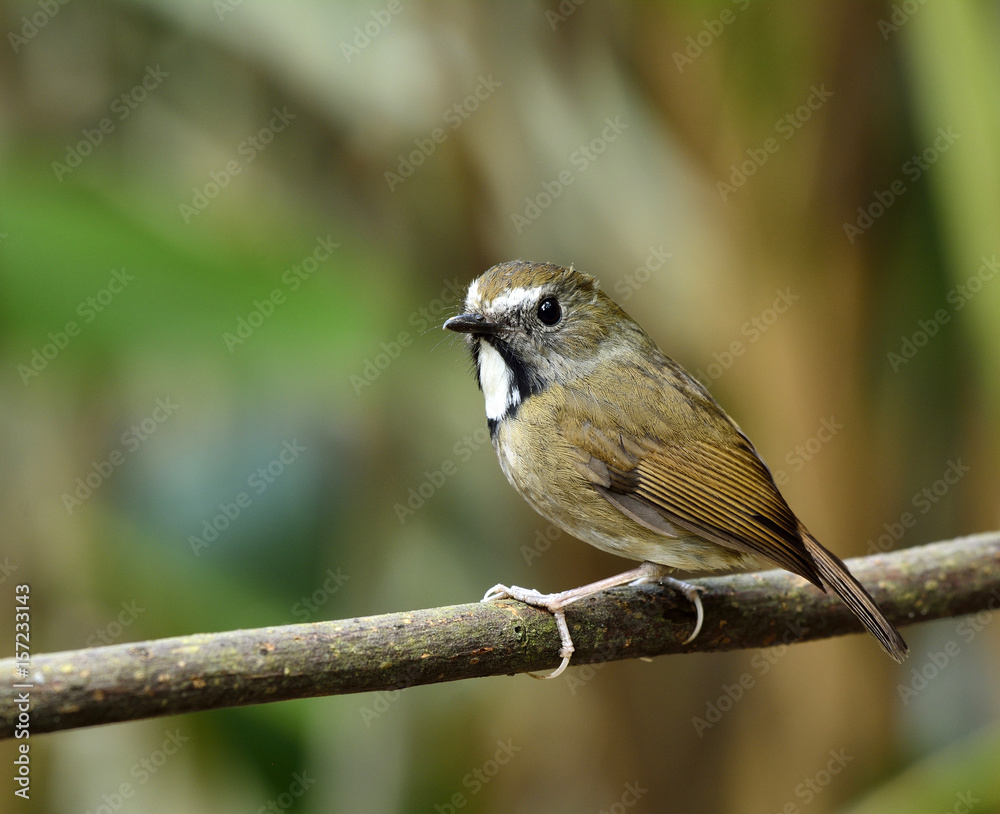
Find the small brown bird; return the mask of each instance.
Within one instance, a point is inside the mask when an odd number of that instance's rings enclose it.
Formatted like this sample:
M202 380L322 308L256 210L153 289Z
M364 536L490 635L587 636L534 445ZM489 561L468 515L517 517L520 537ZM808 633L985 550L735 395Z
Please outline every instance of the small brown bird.
M699 382L663 353L637 323L599 289L593 277L559 266L518 261L496 265L470 284L463 313L446 321L444 328L466 334L486 406L489 431L502 468L510 483L539 513L566 532L605 551L643 562L637 569L576 589L545 595L534 590L496 585L483 600L510 597L554 613L560 633L562 664L548 679L564 671L574 650L563 610L568 604L613 586L652 580L671 583L695 604L698 616L692 640L700 629L704 611L696 587L667 577L669 568L689 571L755 569L777 565L808 580L823 591L831 587L898 663L908 654L904 640L841 560L818 543L791 511L752 444Z

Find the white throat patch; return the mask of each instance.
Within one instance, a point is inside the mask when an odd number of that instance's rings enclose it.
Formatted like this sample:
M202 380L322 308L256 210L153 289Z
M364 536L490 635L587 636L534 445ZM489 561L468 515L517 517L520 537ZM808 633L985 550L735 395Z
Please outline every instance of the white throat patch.
M488 419L498 421L521 402L521 398L513 374L497 350L486 341L481 340L478 359L480 384L485 398L486 414Z

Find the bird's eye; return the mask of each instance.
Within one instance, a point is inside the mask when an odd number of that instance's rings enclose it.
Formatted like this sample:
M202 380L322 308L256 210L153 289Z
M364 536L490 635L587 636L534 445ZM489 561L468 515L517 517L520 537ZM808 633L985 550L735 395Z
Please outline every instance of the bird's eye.
M550 296L543 299L539 304L537 310L538 319L544 324L548 326L554 326L562 319L562 310L556 297Z

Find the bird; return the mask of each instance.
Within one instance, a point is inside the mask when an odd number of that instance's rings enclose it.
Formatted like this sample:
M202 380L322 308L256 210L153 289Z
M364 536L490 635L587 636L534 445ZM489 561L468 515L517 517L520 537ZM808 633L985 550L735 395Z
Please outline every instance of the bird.
M560 667L542 678L554 678L568 667L574 648L564 613L567 605L612 587L654 581L672 586L693 602L697 615L691 642L701 629L704 613L699 588L668 575L677 568L686 572L752 570L779 566L807 580L822 591L833 590L897 663L907 657L907 643L840 559L820 544L791 510L750 440L697 379L661 351L651 337L587 274L570 267L519 260L497 264L470 283L461 313L444 321L443 328L464 335L484 398L489 433L502 470L512 486L536 511L565 532L597 548L642 563L626 572L574 589L550 594L500 583L489 590L482 601L511 598L553 613L560 636Z

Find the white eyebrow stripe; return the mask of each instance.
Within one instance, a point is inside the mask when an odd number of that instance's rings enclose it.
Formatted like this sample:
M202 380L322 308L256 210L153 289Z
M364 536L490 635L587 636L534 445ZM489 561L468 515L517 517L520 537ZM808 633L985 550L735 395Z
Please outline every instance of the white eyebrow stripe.
M494 313L505 311L515 310L522 306L526 301L534 302L542 292L543 288L541 285L529 288L520 287L511 289L499 295L487 304L490 311Z
M470 284L465 301L465 307L467 311L472 311L477 309L480 305L479 290L478 290L480 278L477 278Z

